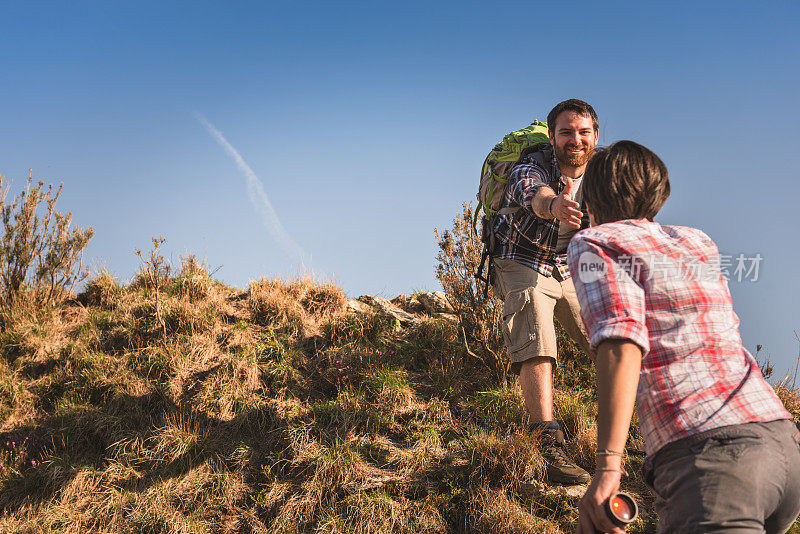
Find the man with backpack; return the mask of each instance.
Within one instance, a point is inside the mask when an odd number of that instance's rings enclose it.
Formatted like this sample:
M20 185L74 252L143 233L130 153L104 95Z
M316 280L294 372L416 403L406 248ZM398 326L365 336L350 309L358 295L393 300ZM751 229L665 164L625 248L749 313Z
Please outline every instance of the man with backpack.
M570 99L557 104L548 115L547 128L549 143L528 148L510 172L504 194L492 217L487 219L484 233L489 235L491 261L494 265L493 290L503 301L503 333L513 373L517 374L531 422L531 431L539 438L546 462L547 476L551 482L566 484L588 483L590 475L566 455L563 431L553 417L553 370L558 361L554 317L587 354L591 353L566 259L566 249L571 237L580 229L588 227L588 219L581 208L581 182L584 171L597 143L599 131L597 115L590 105L580 100Z

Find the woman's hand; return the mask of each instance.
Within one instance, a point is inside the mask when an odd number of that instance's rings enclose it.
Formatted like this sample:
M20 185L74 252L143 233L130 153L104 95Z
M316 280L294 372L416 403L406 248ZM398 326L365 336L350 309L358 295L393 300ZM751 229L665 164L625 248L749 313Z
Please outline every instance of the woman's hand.
M578 506L579 517L576 534L594 534L598 532L618 534L624 534L624 529L615 526L608 517L604 508L604 503L619 489L621 472L616 471L602 471L596 474Z
M608 339L598 345L596 353L598 404L598 450L596 475L579 504L579 520L576 532L580 534L595 534L596 530L616 534L623 534L625 530L614 526L603 508L604 502L619 489L622 465L622 453L626 442L638 384L642 355L640 347L632 342L622 339Z

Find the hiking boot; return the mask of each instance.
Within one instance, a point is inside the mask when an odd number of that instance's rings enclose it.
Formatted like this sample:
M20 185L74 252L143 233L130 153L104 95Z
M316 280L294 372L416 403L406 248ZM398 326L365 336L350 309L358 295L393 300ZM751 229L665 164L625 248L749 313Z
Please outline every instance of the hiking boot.
M549 482L567 485L576 485L589 483L591 479L589 473L577 465L572 460L567 454L565 448L565 441L563 433L560 429L558 430L545 430L539 435L538 439L546 465L546 477Z

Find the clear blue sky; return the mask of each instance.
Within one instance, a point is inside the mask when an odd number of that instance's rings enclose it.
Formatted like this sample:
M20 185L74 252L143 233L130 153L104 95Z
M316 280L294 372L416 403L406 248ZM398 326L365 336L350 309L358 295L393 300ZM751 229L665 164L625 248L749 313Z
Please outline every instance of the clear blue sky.
M124 281L138 268L134 248L148 249L151 235L167 237L166 253L176 262L187 251L207 260L222 281L244 288L249 279L296 274L298 265L270 232L249 196L246 175L194 114L201 113L225 138L258 177L281 225L309 257L312 270L321 278L335 278L351 296L367 293L389 296L419 288L436 289L434 227L447 227L463 201L474 199L479 167L488 149L505 133L544 116L557 101L574 96L589 101L600 115L602 144L629 138L656 150L670 169L673 193L658 221L703 228L729 256L762 254L758 281L730 282L746 346L762 345L782 372L793 363L799 349L792 330L800 328L797 170L800 5L796 2L667 2L645 7L638 3L452 2L76 2L0 2L0 172L20 187L31 167L35 177L65 184L60 208L73 212L75 223L97 230L88 252L90 266L105 265Z

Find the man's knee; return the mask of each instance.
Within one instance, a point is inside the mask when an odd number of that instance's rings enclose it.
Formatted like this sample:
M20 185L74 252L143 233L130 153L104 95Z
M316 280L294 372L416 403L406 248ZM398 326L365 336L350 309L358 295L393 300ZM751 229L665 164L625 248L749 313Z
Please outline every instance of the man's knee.
M521 377L530 375L538 370L540 370L545 366L549 366L550 370L555 369L558 364L555 353L551 356L529 355L523 358L516 358L512 354L509 369L510 373Z
M516 369L516 374L521 377L537 376L545 374L552 374L552 370L556 367L556 358L553 356L534 356L518 363Z

